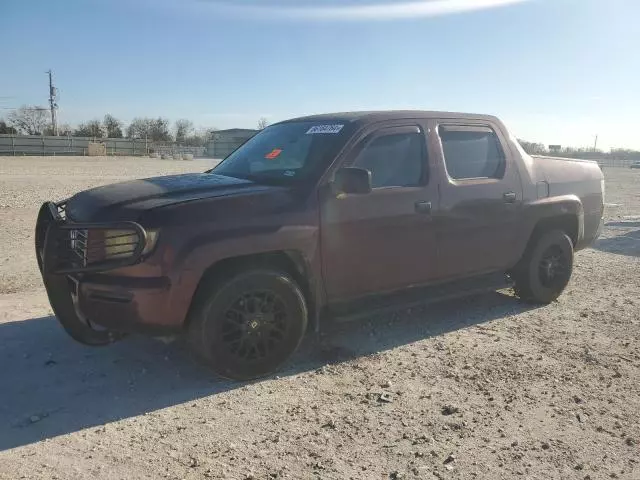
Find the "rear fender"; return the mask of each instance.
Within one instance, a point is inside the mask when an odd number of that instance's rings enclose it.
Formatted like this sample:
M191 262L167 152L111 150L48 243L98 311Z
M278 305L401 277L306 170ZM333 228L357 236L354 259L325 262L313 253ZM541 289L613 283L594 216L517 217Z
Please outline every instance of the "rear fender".
M578 245L584 240L584 211L582 203L578 196L571 194L538 199L525 205L523 213L524 219L520 243L522 247L520 259L540 234L551 229L559 229L565 231L570 237L574 245Z

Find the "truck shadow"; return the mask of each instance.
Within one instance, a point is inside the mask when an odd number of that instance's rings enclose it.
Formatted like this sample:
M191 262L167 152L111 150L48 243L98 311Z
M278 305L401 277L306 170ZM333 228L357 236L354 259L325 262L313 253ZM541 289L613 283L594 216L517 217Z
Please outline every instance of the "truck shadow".
M629 231L613 237L600 238L594 243L593 248L602 251L615 254L640 257L640 229L637 230ZM635 222L636 225L640 225L640 222ZM627 223L622 226L629 226L629 223Z
M183 343L179 341L169 344L143 337L134 337L106 348L87 348L73 342L58 325L54 317L42 317L29 320L0 324L0 366L0 451L127 418L238 388L244 385L220 379L194 361ZM328 324L321 335L309 335L293 360L279 375L284 376L315 370L328 364L347 361L445 333L517 314L531 308L518 302L514 297L501 293L494 292L442 304L415 308L367 321Z

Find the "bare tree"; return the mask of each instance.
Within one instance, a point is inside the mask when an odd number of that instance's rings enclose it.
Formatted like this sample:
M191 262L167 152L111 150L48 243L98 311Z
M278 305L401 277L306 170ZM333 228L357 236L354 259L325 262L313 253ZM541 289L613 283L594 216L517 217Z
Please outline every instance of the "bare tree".
M532 155L542 155L548 153L547 149L544 144L525 141L527 140L518 139L518 141L527 154Z
M127 129L127 138L146 138L151 141L171 141L171 135L169 129L169 120L160 117L156 119L148 118L134 118Z
M11 112L7 117L8 123L16 129L19 133L29 135L41 135L47 126L48 122L48 109L44 107L23 105L19 108Z
M58 131L57 136L68 136L73 135L73 130L69 124L65 122L65 124L58 125ZM51 136L55 136L55 133L51 124L50 124L43 130L43 135Z
M151 132L150 139L154 141L171 141L172 139L171 132L170 134L169 120L160 117L151 121Z
M73 134L73 130L71 126L67 123L63 124L59 124L58 127L58 135L61 136L69 136Z
M205 146L209 141L212 137L214 129L210 128L202 127L197 129L196 129L194 133L190 135L185 138L183 144L187 146L200 147Z
M106 113L103 120L103 124L106 131L106 136L109 138L122 138L123 136L122 126L122 122L111 115Z
M260 131L270 125L268 121L265 117L261 117L258 122L257 127Z
M149 132L150 128L149 123L150 119L136 117L130 123L126 130L126 136L133 139L140 138L144 139L148 137Z
M4 120L0 119L0 134L17 134L17 130L13 127L9 126Z
M193 134L194 128L193 124L190 120L186 119L180 119L175 122L174 130L175 132L175 141L180 144L184 144L188 138Z
M104 138L106 133L106 132L99 120L93 120L88 122L80 124L77 129L73 132L73 136L80 137L85 137Z

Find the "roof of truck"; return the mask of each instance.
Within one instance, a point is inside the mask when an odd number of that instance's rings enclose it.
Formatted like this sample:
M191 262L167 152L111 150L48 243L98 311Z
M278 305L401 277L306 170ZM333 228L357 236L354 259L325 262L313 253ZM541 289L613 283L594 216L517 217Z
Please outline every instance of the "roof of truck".
M451 112L409 110L390 110L386 111L366 111L342 112L322 114L300 117L288 120L282 123L300 121L328 121L326 120L354 123L373 123L386 120L435 118L460 119L483 119L489 121L499 121L495 116L478 114Z

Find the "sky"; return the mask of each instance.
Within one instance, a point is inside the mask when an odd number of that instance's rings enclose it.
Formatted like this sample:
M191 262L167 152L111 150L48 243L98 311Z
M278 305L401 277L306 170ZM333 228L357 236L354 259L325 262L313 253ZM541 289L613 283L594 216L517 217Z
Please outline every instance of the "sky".
M59 122L74 125L109 113L126 122L137 116L191 119L198 127L254 128L261 116L272 122L301 115L337 111L384 109L417 109L497 114L517 137L531 141L568 146L593 146L597 134L599 148L623 147L640 149L638 113L640 109L640 0L623 0L209 0L0 0L0 43L4 48L0 62L0 118L21 104L47 105L48 89L46 70L52 68L59 93Z

